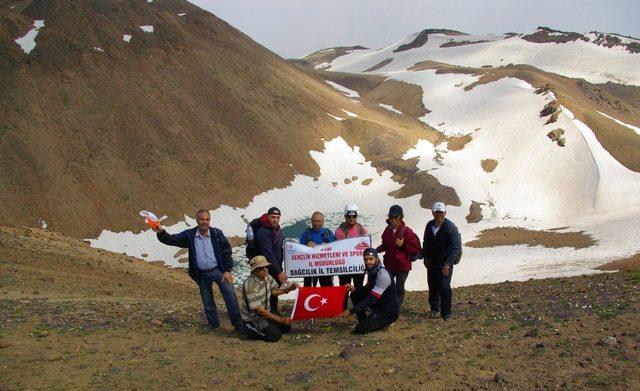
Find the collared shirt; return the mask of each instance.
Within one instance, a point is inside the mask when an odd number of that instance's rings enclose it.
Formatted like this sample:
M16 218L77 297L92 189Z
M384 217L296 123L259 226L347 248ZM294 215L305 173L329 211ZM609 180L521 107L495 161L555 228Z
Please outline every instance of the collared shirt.
M262 307L268 311L270 311L270 298L272 290L279 288L279 286L275 279L268 274L264 281L257 277L252 273L245 281L243 284L242 291L243 298L242 299L241 314L243 321L248 322L253 321L261 316L256 311L256 309Z
M210 232L207 232L207 236L202 236L199 229L196 232L194 244L196 261L198 269L203 270L207 270L212 269L218 267L218 262L216 258L211 240Z
M436 226L435 223L431 228L433 235L435 236L440 229L442 225L442 223L440 226Z

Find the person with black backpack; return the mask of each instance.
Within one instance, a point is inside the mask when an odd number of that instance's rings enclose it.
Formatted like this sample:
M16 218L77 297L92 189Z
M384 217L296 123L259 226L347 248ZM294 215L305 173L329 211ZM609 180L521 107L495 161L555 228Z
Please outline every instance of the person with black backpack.
M321 212L317 211L311 215L311 227L306 228L302 233L300 237L300 243L313 248L316 244L329 243L335 241L335 237L332 231L324 227L324 216ZM333 276L322 276L318 277L304 277L304 287L315 287L318 281L320 282L320 286L324 287L333 286Z
M280 225L281 212L279 208L275 207L271 207L260 219L260 223L259 227L255 233L255 239L259 253L265 257L269 262L269 273L279 285L283 285L288 279L282 267L283 263L283 234ZM273 313L278 314L278 296L270 296L270 306Z
M395 285L400 303L402 304L404 298L405 290L404 286L410 270L412 269L412 262L422 257L422 250L419 239L412 229L407 227L403 219L403 208L397 204L390 207L387 221L388 225L382 234L382 244L377 247L377 253L384 253L384 266L395 281Z
M446 218L446 205L442 202L435 202L432 208L432 214L434 219L428 222L424 230L423 249L424 263L427 270L427 280L429 293L430 317L436 317L439 313L444 321L451 320L451 308L452 298L451 281L454 265L459 262L462 252L461 237L455 224Z

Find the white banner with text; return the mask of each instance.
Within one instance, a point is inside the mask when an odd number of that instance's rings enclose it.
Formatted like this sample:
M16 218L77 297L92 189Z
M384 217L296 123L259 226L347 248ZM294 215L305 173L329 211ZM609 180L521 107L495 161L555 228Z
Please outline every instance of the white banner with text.
M305 277L328 276L348 274L363 274L365 270L362 256L362 252L367 248L371 246L371 235L352 237L341 240L309 247L294 240L286 240L284 244L284 266L285 272L288 277Z

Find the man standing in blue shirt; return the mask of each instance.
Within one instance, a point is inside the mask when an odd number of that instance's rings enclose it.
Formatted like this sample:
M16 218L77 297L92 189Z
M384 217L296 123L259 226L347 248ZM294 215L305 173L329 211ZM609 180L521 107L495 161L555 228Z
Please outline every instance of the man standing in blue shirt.
M324 227L324 216L321 212L317 211L312 214L311 219L312 227L305 230L300 237L300 243L308 246L309 247L313 247L318 244L329 243L335 241L335 237L332 231ZM323 276L319 277L304 277L304 287L313 287L317 285L318 279L322 287L333 286L333 276Z
M198 284L206 316L210 329L216 329L220 325L217 314L217 308L213 296L212 285L214 281L218 286L225 302L231 322L237 332L242 332L242 324L238 302L232 283L233 279L231 273L233 262L231 255L231 246L221 230L210 226L210 213L206 210L199 210L196 214L197 227L183 231L174 235L169 234L159 225L154 229L160 242L169 245L184 248L188 248L189 272L190 277Z

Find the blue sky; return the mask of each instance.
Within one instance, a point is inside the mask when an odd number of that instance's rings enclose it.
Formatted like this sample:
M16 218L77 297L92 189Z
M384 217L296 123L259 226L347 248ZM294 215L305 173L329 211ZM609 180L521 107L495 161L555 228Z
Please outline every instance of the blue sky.
M443 0L439 1L425 0L268 0L188 0L193 3L213 13L248 35L261 44L285 58L301 57L319 49L335 46L346 46L358 44L374 48L385 46L410 34L426 28L448 28L470 33L528 32L541 25L567 31L587 32L593 30L611 32L640 37L640 24L637 17L640 13L640 0L527 0Z

